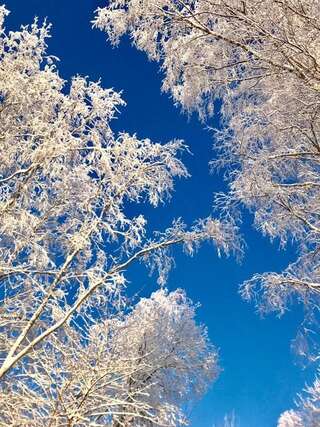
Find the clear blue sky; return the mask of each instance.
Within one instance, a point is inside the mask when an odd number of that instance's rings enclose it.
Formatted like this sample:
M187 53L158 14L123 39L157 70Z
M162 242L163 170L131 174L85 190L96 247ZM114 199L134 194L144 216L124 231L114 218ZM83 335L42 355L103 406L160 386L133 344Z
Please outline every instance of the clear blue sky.
M211 340L219 347L223 371L220 377L202 401L195 405L190 412L193 427L211 427L223 419L223 415L234 410L240 420L240 427L275 427L277 418L282 411L291 407L296 393L300 391L308 373L295 364L296 359L290 350L290 341L294 336L301 317L301 309L295 308L280 320L272 316L261 320L254 312L254 308L241 300L237 292L240 283L257 272L270 271L280 271L290 261L290 254L279 251L277 245L272 245L250 227L251 217L246 215L242 231L245 235L248 246L244 262L240 265L233 259L218 259L212 247L205 245L194 258L187 258L177 250L177 265L169 279L168 288L183 287L194 301L200 301L199 320L208 326ZM212 137L194 117L189 120L174 107L167 94L160 94L161 78L157 64L148 62L144 54L137 52L126 40L115 50L107 44L105 34L91 28L90 21L96 8L103 5L103 0L6 0L5 4L12 12L6 22L7 29L16 29L22 24L30 23L35 15L42 19L46 16L53 26L48 52L60 58L59 71L66 80L75 74L88 76L93 80L101 79L104 86L123 91L123 97L128 104L112 128L137 133L139 137L149 137L156 141L164 142L176 137L184 139L191 149L193 156L186 156L185 161L193 177L177 183L176 190L169 204L159 209L146 208L146 213L150 218L150 225L155 228L163 228L170 223L172 218L181 216L189 223L196 218L206 216L211 213L213 192L224 188L223 177L209 174L208 163L212 156ZM133 288L146 285L149 292L155 288L154 281L139 267L134 267L130 273Z

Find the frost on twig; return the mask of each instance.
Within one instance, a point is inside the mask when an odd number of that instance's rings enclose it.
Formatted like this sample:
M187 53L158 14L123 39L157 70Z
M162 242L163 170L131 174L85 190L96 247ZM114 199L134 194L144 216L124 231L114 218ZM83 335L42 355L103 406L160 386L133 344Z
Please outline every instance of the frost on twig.
M205 328L196 325L194 318L196 309L181 289L171 293L160 289L148 298L143 298L127 314L118 309L98 323L92 319L83 320L77 327L69 326L55 335L35 353L30 354L25 362L9 372L0 386L0 425L31 425L35 427L52 426L120 426L131 425L148 426L153 425L171 427L186 424L186 419L181 410L181 405L186 399L193 400L202 394L219 373L217 362L217 352L208 340Z
M300 395L296 405L298 409L285 411L280 417L278 423L278 427L313 427L319 425L320 421L320 381L317 376L312 386L307 386L304 391L303 395Z

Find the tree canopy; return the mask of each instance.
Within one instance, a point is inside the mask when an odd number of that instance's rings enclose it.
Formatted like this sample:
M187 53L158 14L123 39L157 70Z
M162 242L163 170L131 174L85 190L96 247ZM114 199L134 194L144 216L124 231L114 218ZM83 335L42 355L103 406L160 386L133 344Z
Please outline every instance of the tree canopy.
M185 404L202 395L219 374L218 352L208 339L207 329L195 321L196 307L182 290L166 291L165 284L174 261L170 247L180 245L191 256L204 241L214 242L218 254L243 253L243 243L239 233L244 207L253 214L255 228L284 247L294 243L298 257L283 272L258 273L240 285L240 294L246 300L253 301L260 313L276 312L280 316L297 300L304 307L304 320L299 332L298 351L312 361L319 362L319 306L320 284L319 254L320 246L319 189L320 121L319 117L320 87L320 3L315 0L220 0L213 2L202 0L111 0L96 11L93 26L105 31L110 42L117 45L124 34L129 34L134 45L160 64L164 73L163 88L186 113L197 112L201 121L209 125L213 113L218 112L222 120L214 133L215 158L211 163L213 171L223 170L228 190L214 195L213 216L195 220L190 228L180 219L172 219L172 225L164 230L149 231L143 205L163 205L173 192L176 179L189 177L180 155L188 148L178 139L163 144L112 129L112 122L125 104L120 93L76 74L68 83L59 75L57 58L47 54L47 41L51 25L37 21L16 31L7 32L3 26L9 11L0 5L0 212L0 426L96 426L186 426ZM317 377L298 400L296 409L280 414L278 427L313 427L319 424L320 385ZM150 271L156 273L160 290L139 300L127 298L126 269L137 261L143 262ZM237 422L234 414L223 423L233 425Z

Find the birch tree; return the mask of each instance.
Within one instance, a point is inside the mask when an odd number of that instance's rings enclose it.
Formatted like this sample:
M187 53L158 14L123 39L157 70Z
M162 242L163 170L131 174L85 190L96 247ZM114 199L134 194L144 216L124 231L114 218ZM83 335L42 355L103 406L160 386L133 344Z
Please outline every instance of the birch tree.
M66 385L65 371L72 367L76 376L76 350L79 349L79 359L86 352L83 340L88 341L87 350L99 345L88 336L79 338L79 328L107 322L109 311L114 309L115 301L122 302L125 283L125 270L135 261L142 260L152 269L158 270L159 283L163 285L171 263L170 246L181 243L187 252L192 253L203 240L215 241L218 251L228 252L237 247L234 226L209 218L198 221L188 230L181 220L176 220L165 232L147 233L146 220L142 213L134 217L130 216L129 204L138 205L147 202L154 206L164 202L173 188L174 178L188 176L187 172L179 157L185 147L181 140L160 144L123 133L116 135L111 130L110 123L124 103L118 93L80 76L75 76L69 84L59 76L55 59L46 54L46 40L49 36L50 26L46 23L40 25L37 21L14 32L5 32L4 20L9 11L0 6L0 213L0 381L4 397L8 386L12 397L9 410L20 412L26 419L2 422L11 422L15 425L35 425L37 421L28 417L39 409L30 403L32 409L19 408L19 392L38 399L40 394L44 401L39 410L46 417L47 394L53 392L59 400L59 378ZM38 390L37 378L32 373L50 377L42 390ZM74 405L69 405L62 424L52 421L53 425L68 425ZM22 381L27 372L26 382Z
M66 327L63 334L56 335L34 355L29 356L28 363L24 363L5 377L0 396L0 426L75 426L79 427L96 426L172 426L185 425L187 421L181 410L180 406L186 399L193 400L202 393L218 373L217 360L217 352L209 342L205 328L197 326L194 319L195 307L181 290L170 293L161 289L148 298L144 298L126 314L123 310L115 310L108 317L79 328Z
M319 216L320 201L319 159L320 52L319 1L311 0L219 0L214 2L205 0L110 0L105 7L97 10L94 25L105 31L113 44L117 44L123 34L128 33L134 45L147 53L150 59L160 61L164 73L163 90L170 93L174 102L190 113L196 110L204 121L213 113L217 100L221 101L221 127L215 134L217 158L211 165L223 169L229 185L229 193L216 195L216 205L224 214L235 219L239 214L238 206L244 205L253 212L255 226L264 234L279 241L282 246L294 240L298 248L298 259L283 272L257 275L242 286L241 293L246 300L254 300L260 312L274 311L282 315L293 299L298 299L306 307L306 326L318 316L320 287L319 252L320 227ZM301 352L309 352L301 346Z

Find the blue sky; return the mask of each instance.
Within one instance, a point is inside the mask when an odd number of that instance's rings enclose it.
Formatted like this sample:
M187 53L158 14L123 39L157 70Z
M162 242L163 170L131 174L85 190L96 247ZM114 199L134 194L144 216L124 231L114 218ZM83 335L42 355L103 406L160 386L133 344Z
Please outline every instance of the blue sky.
M237 293L239 284L257 272L270 271L279 271L287 265L294 253L281 251L260 235L251 226L251 217L246 213L242 229L248 246L244 261L238 265L234 259L219 259L211 245L204 246L194 258L187 258L180 251L176 251L176 266L169 278L168 288L183 287L194 301L200 302L199 320L208 326L210 338L220 348L222 374L201 402L197 403L190 411L193 427L211 427L223 419L223 415L234 410L242 427L275 427L278 416L284 410L292 407L294 397L301 389L310 373L296 365L297 360L290 350L290 340L294 337L302 314L299 308L293 308L280 320L272 316L261 320L254 312L254 307L242 301ZM195 117L188 119L174 106L168 95L160 93L161 77L157 64L148 62L145 55L130 47L128 40L124 40L116 50L110 47L104 34L91 28L90 21L96 8L103 5L103 0L6 0L5 4L12 12L6 22L7 29L16 29L22 24L31 23L34 16L47 17L53 26L48 52L60 58L59 69L63 78L68 79L75 74L88 76L92 81L100 78L104 86L123 91L123 97L128 104L113 125L113 129L118 131L125 130L156 141L165 142L173 138L183 138L194 155L186 155L184 159L192 176L187 180L177 182L175 194L167 205L158 209L145 208L145 212L150 220L150 227L162 229L174 218L183 217L188 224L194 219L210 215L212 208L213 192L224 188L223 177L209 174L208 162L213 157L212 146L212 136ZM143 286L150 292L156 287L154 278L150 278L138 265L129 272L132 288ZM217 116L210 122L211 127L217 125Z

